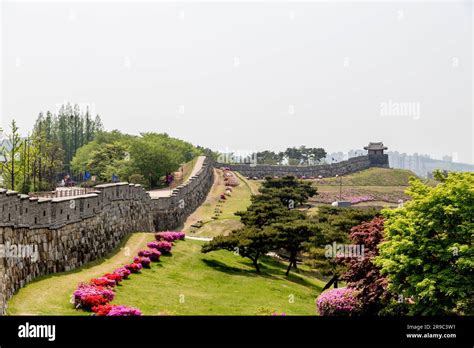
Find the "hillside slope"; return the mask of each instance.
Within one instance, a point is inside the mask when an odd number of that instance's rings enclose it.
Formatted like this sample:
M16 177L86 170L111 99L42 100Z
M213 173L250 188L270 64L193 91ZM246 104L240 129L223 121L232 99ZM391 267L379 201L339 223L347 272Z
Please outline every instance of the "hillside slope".
M342 183L346 186L409 186L409 178L413 176L416 177L416 174L409 170L402 169L382 168L371 168L351 174L342 177ZM340 178L325 178L318 181L318 185L339 185Z

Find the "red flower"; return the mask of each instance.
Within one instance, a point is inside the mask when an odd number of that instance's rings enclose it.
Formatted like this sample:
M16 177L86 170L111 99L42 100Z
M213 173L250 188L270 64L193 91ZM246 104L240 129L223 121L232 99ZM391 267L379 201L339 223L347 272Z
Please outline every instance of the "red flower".
M113 307L113 305L108 304L95 306L91 310L98 316L105 316L110 312Z
M120 274L116 273L108 273L104 275L104 279L105 278L115 281L116 284L120 284L118 283L122 281L122 276Z
M81 304L83 308L88 309L101 305L104 305L108 303L108 299L101 295L85 295L81 300Z
M116 284L115 280L110 279L105 277L100 277L102 278L96 278L91 280L91 283L97 286L114 287Z

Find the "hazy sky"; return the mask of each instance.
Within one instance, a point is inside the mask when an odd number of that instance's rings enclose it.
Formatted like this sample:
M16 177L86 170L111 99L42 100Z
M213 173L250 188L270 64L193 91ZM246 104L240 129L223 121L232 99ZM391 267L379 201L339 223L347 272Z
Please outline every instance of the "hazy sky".
M100 114L106 129L116 129L135 134L144 131L163 132L217 150L245 151L267 149L281 150L289 146L320 146L332 151L360 148L370 141L382 141L393 151L427 153L435 157L450 155L461 162L473 163L473 11L471 2L426 2L420 3L360 2L204 2L186 3L121 1L76 3L64 1L48 2L11 2L1 4L1 124L4 129L11 118L15 118L24 133L29 131L39 111L54 110L65 101L87 105Z

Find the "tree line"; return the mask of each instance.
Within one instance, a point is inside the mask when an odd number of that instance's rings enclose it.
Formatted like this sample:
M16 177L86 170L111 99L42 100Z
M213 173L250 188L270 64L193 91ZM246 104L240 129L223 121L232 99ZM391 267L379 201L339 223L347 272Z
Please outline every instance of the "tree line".
M7 130L5 130L6 136L0 147L0 156L1 174L4 187L26 193L33 191L42 191L52 189L60 177L66 174L72 174L70 164L73 157L78 149L92 140L96 134L104 130L99 114L93 118L88 109L82 111L78 105L62 105L57 115L47 110L46 114L40 113L37 118L31 132L22 137L15 120L11 121Z
M204 153L205 149L196 147L189 143L179 139L171 137L165 133L146 132L136 136L122 133L115 130L111 132L101 132L90 142L79 149L71 162L71 168L76 172L87 172L97 177L96 183L101 181L110 182L113 177L119 180L142 184L147 188L154 188L160 184L160 178L177 170L183 164Z
M326 151L322 148L315 147L314 148L303 146L297 147L290 147L283 151L277 152L269 150L261 151L246 155L242 155L231 153L222 153L220 162L229 163L235 162L248 163L255 161L259 164L280 165L313 165L321 163L326 156Z

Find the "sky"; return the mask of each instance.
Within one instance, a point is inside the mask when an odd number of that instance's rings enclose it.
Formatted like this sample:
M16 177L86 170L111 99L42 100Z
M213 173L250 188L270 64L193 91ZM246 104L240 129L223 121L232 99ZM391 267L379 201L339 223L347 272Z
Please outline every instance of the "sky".
M423 2L390 2L268 1L222 2L110 1L77 3L69 1L1 1L0 126L6 130L11 119L15 119L24 135L30 130L39 112L56 111L63 102L76 103L100 115L106 130L116 129L133 134L148 131L162 132L219 151L244 152L268 149L282 150L290 146L322 147L331 152L361 148L371 141L382 141L392 151L428 154L437 159L447 155L462 163L474 163L473 120L473 9L471 1Z

